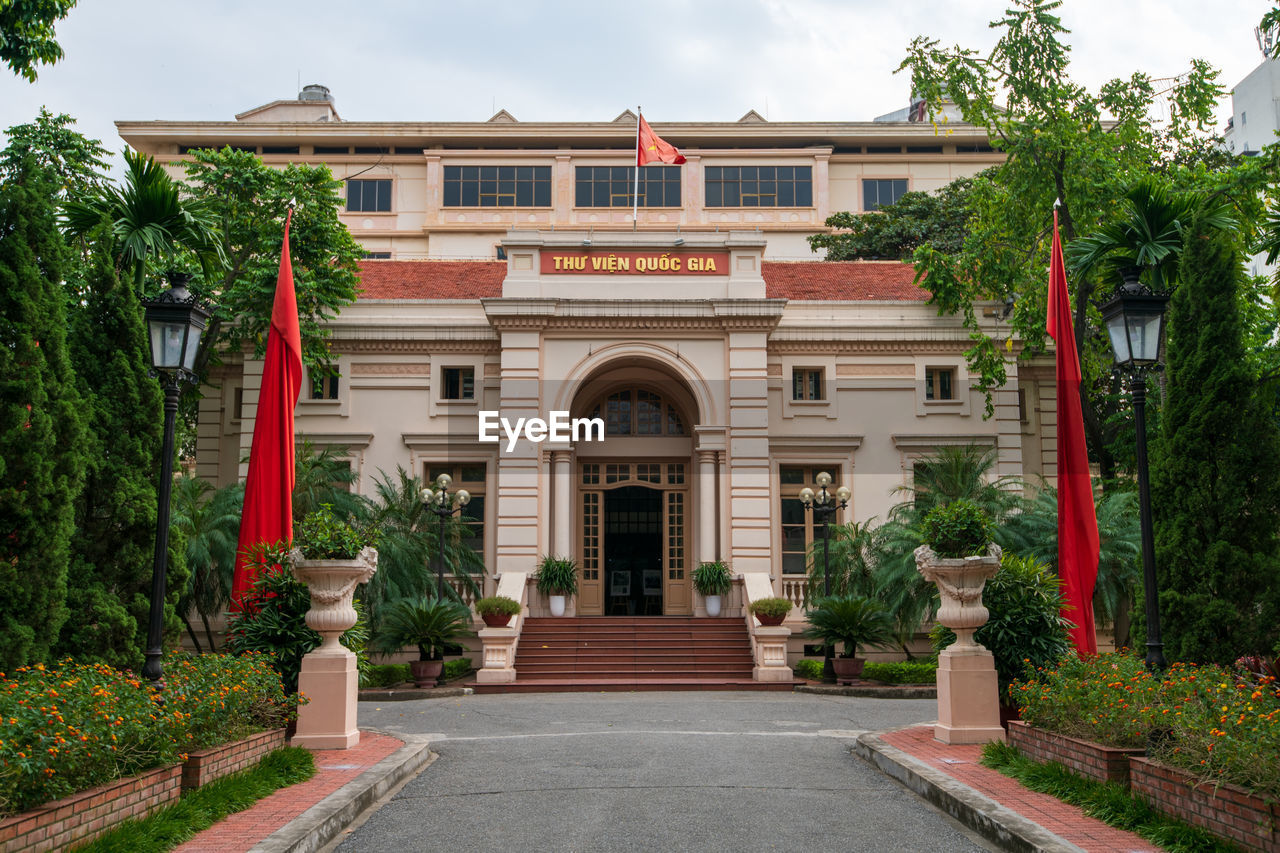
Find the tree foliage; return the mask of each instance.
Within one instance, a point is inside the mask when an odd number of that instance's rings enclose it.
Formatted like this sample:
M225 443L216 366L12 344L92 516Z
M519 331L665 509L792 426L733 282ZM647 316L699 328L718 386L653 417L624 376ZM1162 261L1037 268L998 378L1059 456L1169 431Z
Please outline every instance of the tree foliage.
M54 203L59 184L29 153L13 159L14 166L0 185L0 512L0 669L7 672L20 665L48 659L50 648L68 615L65 603L70 538L73 532L73 501L81 487L85 465L85 422L66 340L66 299L61 283L66 274L67 250L56 227Z
M970 208L969 193L972 181L966 177L949 183L936 193L908 192L892 204L868 213L837 212L826 219L825 224L832 232L810 236L808 240L813 251L826 250L826 260L836 261L861 259L909 261L917 249L927 244L942 252L957 252L963 248Z
M54 115L43 108L32 123L12 126L7 130L8 146L0 155L0 181L13 178L19 165L26 156L34 157L37 167L56 176L59 192L67 194L81 194L102 184L107 165L104 159L107 153L99 140L87 138L72 128L76 120L65 114Z
M55 24L65 17L76 4L77 0L5 0L0 6L0 57L13 73L33 82L37 79L36 66L40 64L51 65L63 57L63 50L55 39Z
M1280 434L1268 400L1258 395L1255 378L1244 355L1237 297L1243 275L1239 248L1233 235L1213 228L1207 217L1199 216L1187 227L1180 271L1181 285L1171 301L1167 350L1167 394L1159 437L1153 449L1152 490L1161 614L1166 652L1170 659L1230 663L1242 654L1270 651L1280 637L1280 547L1275 520L1280 509Z

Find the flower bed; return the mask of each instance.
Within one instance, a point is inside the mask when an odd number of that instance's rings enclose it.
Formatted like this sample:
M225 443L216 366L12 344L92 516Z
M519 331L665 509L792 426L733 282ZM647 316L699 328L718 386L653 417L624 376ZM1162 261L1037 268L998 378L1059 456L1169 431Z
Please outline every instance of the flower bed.
M1249 849L1277 853L1280 849L1280 807L1235 785L1205 783L1180 770L1149 759L1133 758L1131 762L1130 779L1132 790L1156 808L1168 815L1205 829L1217 836L1235 841Z
M88 789L30 811L0 821L0 848L9 853L61 850L96 837L124 820L143 817L178 800L181 792L181 765L164 767Z
M1144 750L1136 748L1124 749L1104 746L1096 743L1043 730L1020 721L1010 721L1008 728L1008 741L1027 757L1040 762L1054 761L1083 776L1103 782L1114 782L1124 785L1128 784L1130 771L1129 756L1142 756Z

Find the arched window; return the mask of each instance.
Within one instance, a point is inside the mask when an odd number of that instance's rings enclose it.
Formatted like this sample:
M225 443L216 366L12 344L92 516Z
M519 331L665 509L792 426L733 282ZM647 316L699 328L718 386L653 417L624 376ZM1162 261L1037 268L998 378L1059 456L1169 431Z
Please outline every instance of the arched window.
M635 436L684 436L688 434L682 415L672 402L664 398L659 392L645 388L630 388L611 392L592 409L590 417L603 417L606 435Z

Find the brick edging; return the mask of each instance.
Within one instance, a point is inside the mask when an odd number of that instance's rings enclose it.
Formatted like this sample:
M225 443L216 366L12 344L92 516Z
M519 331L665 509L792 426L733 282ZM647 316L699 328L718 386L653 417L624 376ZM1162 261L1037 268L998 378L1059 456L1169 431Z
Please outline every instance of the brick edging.
M1280 849L1280 804L1270 802L1234 784L1202 782L1184 771L1148 758L1131 758L1130 782L1132 791L1158 810L1170 816L1205 829L1215 835L1245 845L1248 849L1277 853Z
M190 753L183 765L182 776L182 787L184 791L201 787L211 782L254 765L267 754L285 745L285 728L279 728L254 734L237 741Z
M1097 781L1128 785L1130 772L1129 757L1143 756L1146 750L1139 748L1115 748L1036 727L1022 721L1010 721L1008 727L1008 741L1026 756L1039 762L1053 761L1063 765L1075 773Z

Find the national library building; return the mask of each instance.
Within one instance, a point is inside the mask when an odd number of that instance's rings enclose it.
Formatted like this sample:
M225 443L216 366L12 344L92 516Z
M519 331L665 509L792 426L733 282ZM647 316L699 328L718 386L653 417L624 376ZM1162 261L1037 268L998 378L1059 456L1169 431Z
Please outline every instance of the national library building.
M630 111L601 122L525 122L502 110L485 122L353 122L341 120L327 88L308 85L295 100L274 101L225 121L121 121L117 127L129 146L179 170L188 149L229 146L256 152L267 164L326 164L345 185L344 223L366 251L359 299L330 324L338 377L305 381L296 413L296 439L343 450L365 495L379 475L401 467L428 481L446 472L473 496L464 514L485 566L484 593L509 595L528 605L510 628L481 630L480 683L568 682L583 661L540 662L520 639L551 620L531 576L543 554L574 558L580 581L563 626L622 625L625 637L645 637L646 624L676 627L709 621L690 577L701 561L724 561L736 577L719 622L732 622L751 655L726 681L784 682L802 649L803 612L808 554L823 530L800 497L822 471L852 494L832 522L883 520L922 459L943 446L976 444L996 452L995 475L1055 478L1053 361L1016 362L1017 340L990 419L966 369L968 337L958 317L939 316L908 265L893 261L826 262L807 245L831 213L873 211L909 191L931 191L1002 161L981 132L953 119L941 132L910 109L865 122L769 122L752 110L735 122L655 123L654 131L681 151L685 163L645 165L636 181L637 115ZM196 472L219 487L246 476L262 362L228 355L201 401ZM772 594L797 605L782 629L764 628L742 610L746 603ZM991 334L1009 335L999 304L979 311ZM662 675L637 663L618 683ZM702 673L667 671L668 681L705 677Z

